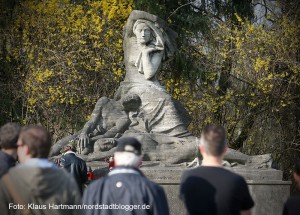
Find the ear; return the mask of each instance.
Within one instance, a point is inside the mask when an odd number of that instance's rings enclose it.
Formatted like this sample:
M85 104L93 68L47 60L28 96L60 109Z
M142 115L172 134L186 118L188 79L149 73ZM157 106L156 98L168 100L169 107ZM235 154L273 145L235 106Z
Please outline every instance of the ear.
M23 146L25 154L27 155L31 155L29 149L30 148L26 145Z
M138 168L142 165L143 157L143 156L142 154L139 162Z
M203 154L204 152L205 154L205 150L203 145L201 144L199 144L199 149L202 156Z
M226 153L228 149L228 146L229 145L225 144L223 153L225 154Z

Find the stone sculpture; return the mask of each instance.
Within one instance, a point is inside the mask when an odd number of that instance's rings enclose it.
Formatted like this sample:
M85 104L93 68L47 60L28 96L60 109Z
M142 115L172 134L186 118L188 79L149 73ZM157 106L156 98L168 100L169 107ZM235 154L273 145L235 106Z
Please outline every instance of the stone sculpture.
M82 158L88 161L101 160L113 154L115 146L115 140L122 136L130 136L135 137L143 143L144 161L161 161L171 164L179 163L193 160L197 155L198 146L197 148L196 138L189 133L187 128L191 121L191 118L181 103L173 99L165 89L159 82L158 77L161 64L172 57L176 50L176 45L175 41L177 34L167 26L163 20L156 16L143 11L133 10L124 28L123 40L124 58L126 70L126 75L115 94L114 99L110 99L105 97L99 99L91 116L91 119L87 122L82 130L70 136L63 139L53 146L51 155L57 155L61 147L70 141L76 139L78 144L78 152L81 153ZM245 164L251 157L230 149L227 155L229 161Z
M187 128L191 121L189 114L184 108L182 104L172 98L166 90L160 84L158 80L159 70L162 63L172 57L176 50L176 45L175 41L177 34L169 28L165 22L156 16L142 11L135 10L131 14L124 28L123 45L126 70L126 75L124 81L122 82L113 99L101 98L97 103L91 117L82 130L71 136L67 137L60 141L53 147L51 155L57 155L60 147L61 147L71 140L77 139L78 145L78 150L86 160L100 160L112 154L114 149L114 140L122 136L134 136L144 143L143 147L146 160L165 161L171 163L176 163L189 160L196 155L196 147L195 138L188 132ZM134 103L133 108L126 108L124 102L129 96Z

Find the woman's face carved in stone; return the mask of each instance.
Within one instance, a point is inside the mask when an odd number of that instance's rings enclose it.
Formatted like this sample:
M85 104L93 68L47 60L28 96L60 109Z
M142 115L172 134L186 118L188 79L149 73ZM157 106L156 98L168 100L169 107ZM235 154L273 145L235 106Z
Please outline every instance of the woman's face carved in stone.
M141 23L137 25L134 31L135 34L137 38L138 43L144 44L148 43L151 39L151 30L145 23Z

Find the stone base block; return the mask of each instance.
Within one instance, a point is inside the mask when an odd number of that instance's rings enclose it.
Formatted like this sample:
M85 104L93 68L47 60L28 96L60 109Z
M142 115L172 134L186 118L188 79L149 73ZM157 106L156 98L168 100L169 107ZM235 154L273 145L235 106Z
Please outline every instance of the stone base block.
M231 170L243 176L246 180L252 197L255 202L255 206L252 211L252 215L281 215L285 201L286 201L290 194L290 188L291 182L287 181L282 181L282 172L278 170L270 169L261 170L253 169L248 169L232 168ZM167 195L171 215L186 215L187 213L183 203L179 198L179 194L180 180L182 173L185 170L181 168L156 168L142 168L142 170L147 177L161 185L164 188Z
M251 195L255 202L255 206L252 211L252 215L281 215L285 201L286 201L290 194L290 188L291 182L287 181L282 181L282 172L274 169L253 169L240 166L228 169L241 175L246 179ZM183 203L179 198L179 191L181 175L187 169L181 166L176 167L160 166L150 166L145 163L144 167L140 168L146 176L150 179L161 185L164 189L167 195L171 215L186 215L186 210ZM95 173L96 177L101 177L107 174L108 172L107 164L103 162L93 162L91 163L87 163L88 166L91 166Z

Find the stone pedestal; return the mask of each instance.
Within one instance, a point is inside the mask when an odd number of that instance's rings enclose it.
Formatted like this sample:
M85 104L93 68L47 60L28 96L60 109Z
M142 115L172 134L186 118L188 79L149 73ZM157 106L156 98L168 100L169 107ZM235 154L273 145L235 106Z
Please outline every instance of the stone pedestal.
M257 169L247 169L239 167L229 169L243 176L246 180L252 197L255 203L255 206L252 211L253 215L282 215L283 206L290 194L290 188L291 182L287 181L282 181L282 172L278 170L270 169L261 170ZM152 180L163 186L167 195L171 215L186 215L186 211L183 202L180 201L179 196L180 179L184 169L177 167L145 167L141 168L145 175Z
M290 188L291 182L287 181L282 181L282 171L271 169L254 169L237 166L233 168L229 168L229 170L233 171L243 176L246 180L252 197L255 202L255 206L252 211L253 215L282 215L283 206L290 194ZM186 210L183 203L179 198L179 191L181 175L187 169L181 166L151 166L147 165L147 162L144 162L144 167L140 168L146 176L150 179L161 185L164 189L167 195L171 215L186 215ZM108 164L101 162L94 162L86 164L91 167L94 171L96 176L104 176L108 171Z

